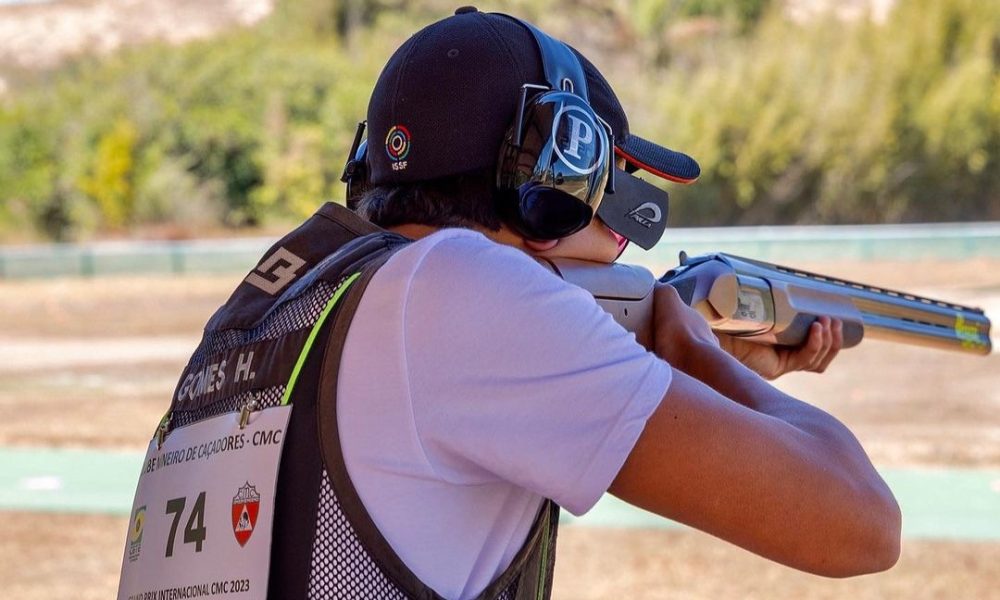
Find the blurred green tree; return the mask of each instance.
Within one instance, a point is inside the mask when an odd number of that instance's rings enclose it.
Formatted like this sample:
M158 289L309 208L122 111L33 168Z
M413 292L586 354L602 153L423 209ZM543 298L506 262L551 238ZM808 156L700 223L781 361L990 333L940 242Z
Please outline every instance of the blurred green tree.
M134 206L134 187L135 155L138 133L134 125L126 119L118 119L110 130L101 136L98 142L90 172L80 182L80 189L97 202L104 225L112 230L119 230L132 222Z
M562 0L512 0L503 10L532 19L581 48L609 77L626 106L634 131L695 155L704 169L698 184L674 191L672 224L834 223L1000 219L1000 3L969 0L899 0L884 22L828 16L795 23L769 0L624 0L613 4ZM174 235L190 235L223 227L258 226L302 217L323 201L343 197L339 177L357 122L364 118L370 88L390 52L420 26L455 9L443 0L414 4L396 0L282 0L270 19L255 27L180 46L155 43L101 57L85 57L53 71L22 78L0 101L0 239L71 239L147 226L165 227Z

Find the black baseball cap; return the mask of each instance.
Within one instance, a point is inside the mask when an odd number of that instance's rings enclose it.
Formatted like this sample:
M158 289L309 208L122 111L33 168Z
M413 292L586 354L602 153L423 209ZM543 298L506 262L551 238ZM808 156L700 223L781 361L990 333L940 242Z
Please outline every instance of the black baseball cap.
M371 185L425 181L495 166L503 138L514 120L523 83L546 85L540 54L532 35L516 20L503 14L479 12L475 7L461 7L453 15L426 27L407 40L389 59L374 88L368 111L368 152L369 176ZM624 110L608 82L590 61L574 49L586 75L590 103L596 113L609 123L614 134L616 154L626 160L628 172L640 169L674 182L692 183L701 171L695 159L632 134Z

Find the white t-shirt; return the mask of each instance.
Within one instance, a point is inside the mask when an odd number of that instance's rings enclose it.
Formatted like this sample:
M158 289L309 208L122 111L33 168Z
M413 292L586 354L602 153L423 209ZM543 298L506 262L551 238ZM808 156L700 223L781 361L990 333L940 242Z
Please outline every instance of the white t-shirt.
M522 544L545 496L577 516L589 510L608 488L667 389L671 371L666 363L647 352L582 290L562 281L521 251L495 243L471 230L445 229L403 248L375 275L361 301L345 344L338 391L338 416L344 458L350 476L373 521L402 560L424 582L446 598L472 598L507 567Z

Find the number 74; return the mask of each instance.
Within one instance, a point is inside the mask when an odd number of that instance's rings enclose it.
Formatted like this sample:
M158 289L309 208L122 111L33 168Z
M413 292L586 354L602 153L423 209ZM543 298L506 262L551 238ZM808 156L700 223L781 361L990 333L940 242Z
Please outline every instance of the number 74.
M202 491L197 497L185 527L184 532L183 543L195 543L195 552L201 552L203 543L206 538L207 530L204 524L204 515L206 492ZM186 504L186 497L179 497L167 501L165 514L174 514L167 541L165 557L173 557L174 544L177 528Z

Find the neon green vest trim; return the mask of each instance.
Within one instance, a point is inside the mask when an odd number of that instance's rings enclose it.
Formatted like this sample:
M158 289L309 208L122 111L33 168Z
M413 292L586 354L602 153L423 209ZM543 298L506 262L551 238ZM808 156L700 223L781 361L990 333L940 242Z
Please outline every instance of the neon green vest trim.
M314 325L299 355L281 400L281 405L287 405L289 401L302 367L314 343L320 329L324 324L326 319L346 291L356 279L360 276L360 272L349 276L336 291L327 303Z

